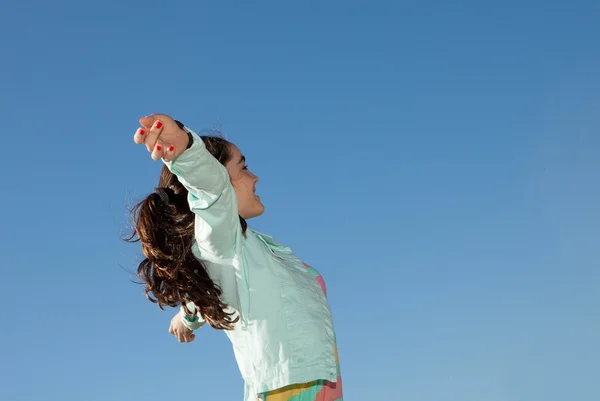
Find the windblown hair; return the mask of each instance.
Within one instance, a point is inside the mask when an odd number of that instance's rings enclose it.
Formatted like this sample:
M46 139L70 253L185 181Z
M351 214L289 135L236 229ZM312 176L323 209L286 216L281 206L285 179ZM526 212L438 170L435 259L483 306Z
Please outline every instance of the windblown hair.
M226 311L228 305L222 302L220 298L222 291L211 279L204 266L192 253L194 235L195 217L189 206L187 198L188 192L173 173L165 165L161 172L158 187L163 189L168 196L168 203L164 201L158 193L153 193L134 207L131 214L134 224L134 233L125 241L132 242L140 242L145 259L139 264L137 275L145 286L146 297L152 302L157 303L161 310L165 306L177 307L181 305L188 316L192 316L197 313L215 329L224 330L232 330L239 317L232 318L233 313ZM215 136L201 136L207 150L224 166L231 158L228 140ZM240 223L244 234L247 227L246 221L240 216ZM196 307L195 311L189 310L186 303L192 301Z

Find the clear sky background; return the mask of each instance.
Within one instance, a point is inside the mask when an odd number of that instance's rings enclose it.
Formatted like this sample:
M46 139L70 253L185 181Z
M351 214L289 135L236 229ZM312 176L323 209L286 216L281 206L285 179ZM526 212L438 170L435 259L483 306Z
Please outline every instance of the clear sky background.
M17 1L2 3L0 89L4 178L0 191L0 275L3 302L0 337L0 401L88 401L241 400L244 388L226 335L204 327L194 343L181 345L167 331L174 310L163 312L144 298L142 288L131 282L140 254L139 247L119 240L128 228L127 209L155 187L160 166L131 141L139 117L155 112L168 113L196 130L219 128L244 151L252 170L262 178L257 188L268 211L250 225L288 245L325 276L335 320L347 400L466 401L596 401L600 399L600 3L596 1L303 1L210 2L204 1Z

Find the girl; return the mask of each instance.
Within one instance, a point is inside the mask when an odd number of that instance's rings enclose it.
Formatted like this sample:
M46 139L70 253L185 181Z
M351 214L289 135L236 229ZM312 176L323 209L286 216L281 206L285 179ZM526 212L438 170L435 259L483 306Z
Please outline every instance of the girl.
M141 126L134 135L135 144L145 145L154 160L162 159L164 164L157 189L134 208L135 241L140 241L145 258L139 265L138 275L145 285L146 295L162 309L164 305L182 307L171 323L170 332L183 342L194 340L193 331L208 323L214 328L225 331L232 343L237 362L245 383L245 401L343 401L342 386L333 323L323 280L315 270L301 262L289 248L248 227L246 221L263 213L264 207L256 193L258 178L249 171L244 157L236 146L219 137L199 136L180 123L165 115L157 114L140 119Z

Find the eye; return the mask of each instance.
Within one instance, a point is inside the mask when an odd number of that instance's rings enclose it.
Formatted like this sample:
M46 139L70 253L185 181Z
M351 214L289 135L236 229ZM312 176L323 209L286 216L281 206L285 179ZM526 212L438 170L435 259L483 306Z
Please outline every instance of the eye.
M246 165L243 167L243 170L248 170L248 167L250 166Z

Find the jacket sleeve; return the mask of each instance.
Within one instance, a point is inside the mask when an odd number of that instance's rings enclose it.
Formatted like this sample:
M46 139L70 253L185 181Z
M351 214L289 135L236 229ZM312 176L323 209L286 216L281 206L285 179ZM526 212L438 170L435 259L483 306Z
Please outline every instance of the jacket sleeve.
M184 326L189 329L193 331L198 329L205 325L206 321L200 317L199 313L197 313L192 317L187 315L182 306L180 310L181 319ZM195 310L195 306L193 302L187 302L187 308L191 311Z
M232 258L235 254L239 235L241 231L236 198L227 170L218 160L209 153L201 138L195 133L186 127L187 131L191 133L193 140L192 146L171 162L164 162L168 169L175 174L181 183L189 191L188 200L190 208L195 215L195 238L200 257L205 260L218 261Z

